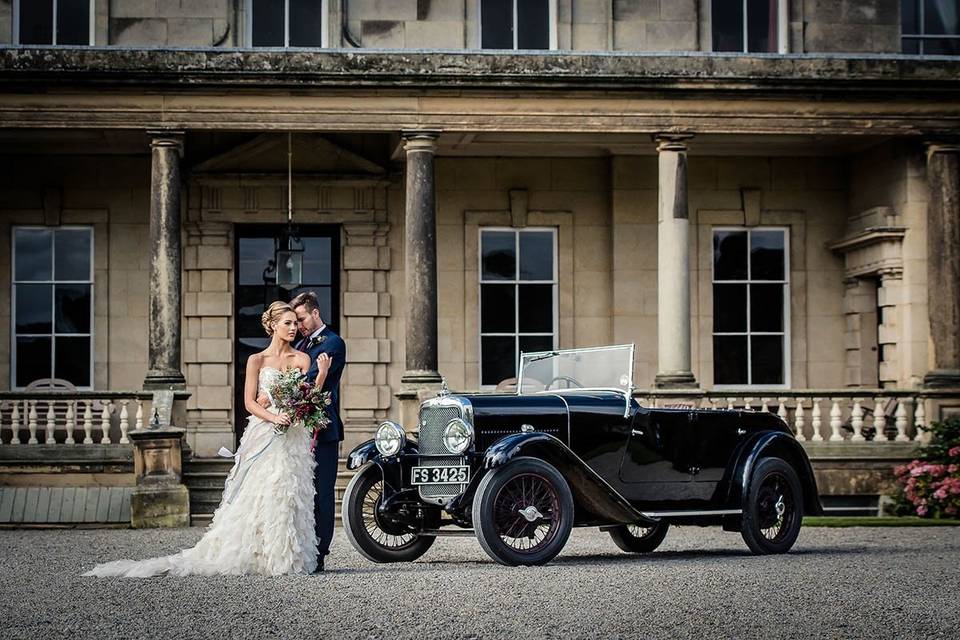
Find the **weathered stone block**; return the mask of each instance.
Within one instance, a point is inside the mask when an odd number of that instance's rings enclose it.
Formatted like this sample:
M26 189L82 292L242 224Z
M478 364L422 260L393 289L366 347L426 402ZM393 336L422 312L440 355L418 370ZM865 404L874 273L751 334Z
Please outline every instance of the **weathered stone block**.
M367 317L359 316L355 317L347 318L347 330L345 335L351 339L356 338L370 338L375 337L374 317Z
M131 527L136 528L155 528L188 527L190 523L189 491L185 485L179 484L168 486L139 486L134 488L131 498Z
M614 0L613 5L613 16L615 21L643 21L658 20L660 16L660 0Z
M380 310L380 294L373 292L346 292L344 295L343 314L346 316L374 316L381 315Z
M204 270L200 272L201 276L201 288L203 292L220 291L227 291L229 288L229 272L226 270Z
M404 27L404 22L389 20L362 20L360 28L361 39L365 47L374 48L405 48Z
M697 21L697 8L698 0L660 0L659 19L663 21Z
M186 46L207 47L212 45L213 39L213 20L209 18L170 18L168 22L167 35L168 44L174 46Z
M205 388L225 386L229 385L229 366L226 364L210 364L202 363L199 365L200 375L199 377L201 385L205 385Z
M201 321L201 337L210 338L225 338L229 336L229 326L228 319L224 317L204 317L200 319Z
M347 290L358 292L367 292L374 291L374 272L369 270L353 270L347 272Z
M464 33L462 21L458 22L421 21L411 22L405 22L405 46L411 48L443 48L458 49L464 47Z
M230 409L232 406L232 399L233 391L230 386L208 386L202 385L197 388L197 407L201 409Z
M197 340L197 357L199 362L219 363L228 363L232 361L232 351L233 345L231 340L227 339L202 338Z
M149 18L158 16L158 0L110 0L109 15L112 18ZM168 0L164 0L165 5ZM177 0L173 0L178 4Z
M110 18L110 44L115 45L146 46L155 46L167 44L167 20L156 18L143 19L137 18Z
M197 302L197 314L204 316L231 316L233 311L232 304L232 294L228 292L219 292L207 293L205 292L198 295Z
M224 18L228 16L228 0L157 0L157 14L162 17L177 18L215 17Z
M378 247L374 246L362 246L352 245L344 248L343 255L343 266L345 270L358 269L377 269L379 265Z
M646 24L646 38L645 49L656 51L693 51L697 49L697 22L651 22Z

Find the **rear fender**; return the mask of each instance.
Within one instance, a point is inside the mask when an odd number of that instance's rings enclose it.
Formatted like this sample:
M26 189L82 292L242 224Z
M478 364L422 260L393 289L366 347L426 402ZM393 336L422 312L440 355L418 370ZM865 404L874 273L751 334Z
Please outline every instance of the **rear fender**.
M521 456L538 458L554 466L569 483L577 508L589 513L593 518L578 516L577 521L597 519L611 523L653 525L657 522L638 511L599 475L557 438L543 432L532 432L510 435L500 440L486 450L483 463L485 468L490 470L500 467Z
M781 458L793 467L800 481L804 496L804 515L822 515L823 511L819 498L815 477L811 465L804 449L791 434L780 432L766 432L759 435L745 446L738 460L730 483L729 504L738 504L746 508L745 502L753 470L762 458L769 457Z

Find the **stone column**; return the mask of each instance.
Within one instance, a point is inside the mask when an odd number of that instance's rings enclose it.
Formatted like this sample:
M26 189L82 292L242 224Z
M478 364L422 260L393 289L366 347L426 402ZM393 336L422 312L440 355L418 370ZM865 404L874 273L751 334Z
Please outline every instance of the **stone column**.
M149 367L144 383L144 389L169 388L185 388L185 381L181 368L181 187L180 160L183 150L183 132L150 132L152 157L151 178L149 326L148 331L149 353Z
M687 196L686 141L691 135L655 135L659 157L658 214L658 371L655 381L657 388L691 388L697 385L691 369L690 284L689 261L689 221Z
M923 382L929 387L960 387L960 144L946 144L932 143L927 147L927 179L929 192L927 208L927 269L928 311L933 350L933 370L927 373Z
M436 209L434 160L438 131L404 131L406 162L405 246L406 306L405 372L401 382L410 385L426 385L439 383L437 348L437 284Z

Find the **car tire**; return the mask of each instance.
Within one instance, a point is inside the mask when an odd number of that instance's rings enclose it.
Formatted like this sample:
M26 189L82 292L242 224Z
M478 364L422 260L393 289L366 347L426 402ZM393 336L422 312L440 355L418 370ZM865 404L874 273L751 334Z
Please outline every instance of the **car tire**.
M662 521L651 527L643 527L639 525L622 525L609 530L610 535L614 542L622 551L630 553L646 553L654 551L663 541L669 528L669 524Z
M383 529L381 524L377 519L375 509L379 501L383 479L382 472L376 465L368 464L357 472L348 485L344 494L342 509L342 519L345 533L354 548L367 559L377 563L410 562L420 557L431 547L435 540L435 536L427 536L411 533L389 532Z
M785 460L770 457L762 459L753 470L742 515L741 535L752 552L757 555L786 553L794 544L799 534L803 513L803 495L801 485L794 469Z
M573 525L574 505L571 491L565 479L553 466L539 459L527 457L520 457L487 473L478 484L472 507L472 518L479 543L489 556L499 563L510 566L523 565L542 565L553 559L564 547ZM529 495L538 495L538 499L530 500Z

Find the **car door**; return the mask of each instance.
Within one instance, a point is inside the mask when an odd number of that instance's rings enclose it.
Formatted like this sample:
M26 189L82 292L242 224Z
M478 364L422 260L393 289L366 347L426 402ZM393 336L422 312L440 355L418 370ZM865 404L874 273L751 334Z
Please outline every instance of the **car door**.
M698 487L692 486L697 465L695 459L696 449L690 445L696 441L692 432L696 426L695 412L680 410L652 410L636 414L621 463L619 476L629 499L661 502L697 498Z

